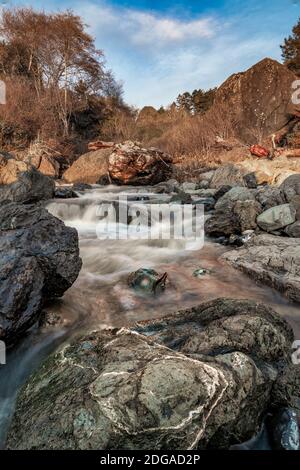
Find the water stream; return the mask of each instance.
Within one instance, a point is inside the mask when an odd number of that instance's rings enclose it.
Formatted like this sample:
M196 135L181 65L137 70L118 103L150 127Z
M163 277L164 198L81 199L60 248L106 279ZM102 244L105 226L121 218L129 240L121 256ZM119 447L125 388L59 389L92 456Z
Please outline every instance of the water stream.
M202 249L190 251L190 244L183 240L102 240L98 238L100 220L96 210L102 200L115 202L124 188L110 186L103 188L98 187L81 194L79 198L54 200L46 206L51 213L64 221L66 225L74 227L78 230L80 241L80 252L83 262L83 267L77 280L61 299L46 306L46 311L61 315L63 324L43 332L33 329L18 347L8 354L6 366L0 366L0 449L4 444L6 431L14 406L16 393L21 384L42 359L71 332L75 330L84 331L90 327L103 328L111 326L119 327L143 320L162 317L177 310L219 297L254 299L271 306L281 315L287 319L294 329L296 338L300 338L300 323L299 306L291 303L274 290L265 286L259 286L255 282L226 264L220 258L227 248L207 240ZM169 277L169 285L167 290L159 296L141 297L129 288L126 281L129 273L142 267L150 267L160 272L167 272ZM129 201L144 200L145 188L125 188L129 195ZM210 273L200 278L193 277L193 272L200 267L208 269ZM168 201L168 195L149 195L148 200Z

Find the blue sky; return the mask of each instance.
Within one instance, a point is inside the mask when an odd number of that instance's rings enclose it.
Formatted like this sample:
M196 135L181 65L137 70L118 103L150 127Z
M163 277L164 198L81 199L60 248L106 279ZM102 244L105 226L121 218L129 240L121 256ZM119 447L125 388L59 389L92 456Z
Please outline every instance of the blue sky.
M83 17L91 33L96 39L97 46L104 51L107 61L107 66L113 70L117 79L123 82L126 102L135 106L152 105L157 107L171 103L180 92L191 91L196 88L207 88L220 85L230 74L246 69L264 57L270 57L280 60L281 53L279 45L300 17L300 0L250 0L246 1L234 0L187 0L183 1L159 0L54 0L46 1L0 0L8 6L27 5L52 11L70 8Z

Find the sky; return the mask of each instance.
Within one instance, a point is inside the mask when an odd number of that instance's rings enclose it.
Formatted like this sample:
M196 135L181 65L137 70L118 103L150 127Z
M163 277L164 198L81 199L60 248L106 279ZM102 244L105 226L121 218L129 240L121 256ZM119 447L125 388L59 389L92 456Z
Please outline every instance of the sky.
M104 51L108 68L112 69L116 78L123 83L125 102L138 108L148 104L156 107L171 104L179 93L218 86L233 73L245 70L267 56L281 61L281 51L279 46L290 32L300 16L300 0L206 0L80 0L28 0L0 0L6 7L24 5L51 11L70 9L81 15L88 26L88 30L95 38L97 47Z

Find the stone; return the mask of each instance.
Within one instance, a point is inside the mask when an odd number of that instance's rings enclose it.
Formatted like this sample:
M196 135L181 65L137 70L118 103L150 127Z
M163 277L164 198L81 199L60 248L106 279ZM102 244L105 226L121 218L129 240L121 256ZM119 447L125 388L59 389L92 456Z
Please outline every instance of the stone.
M72 187L66 187L58 186L57 188L56 186L54 197L56 198L65 199L74 198L78 198L78 196Z
M243 442L257 431L262 423L262 417L276 399L274 392L280 371L288 367L293 333L287 323L270 308L258 303L242 300L218 299L161 319L140 323L131 328L95 331L65 344L36 370L20 391L7 441L7 449L49 449L142 450L227 448L232 444ZM283 406L290 406L287 397Z
M263 235L253 236L242 248L225 253L222 258L229 262L234 267L249 275L257 281L270 286L278 290L291 300L296 302L300 302L300 238L291 238L262 234Z
M296 219L296 212L294 208L289 204L283 204L283 205L272 207L268 209L262 213L257 217L257 225L263 230L268 232L272 232L281 229L285 228L285 227L294 223Z
M5 202L0 205L0 339L9 344L14 343L20 335L36 322L46 299L60 297L75 282L81 267L81 260L79 256L78 237L76 230L65 226L62 221L49 214L47 210L38 205L27 205Z
M256 189L257 187L257 180L255 172L250 172L252 173L247 173L247 174L243 176L243 181L244 179L245 186L251 189Z
M232 164L227 164L229 165L224 165L219 167L215 172L210 183L210 188L218 189L224 186L238 187L242 187L246 186L241 169L236 166Z
M68 183L81 183L94 184L98 182L101 177L107 175L108 171L108 157L112 152L112 148L106 148L95 151L89 152L80 156L63 174L63 180Z
M223 235L228 236L232 234L240 234L244 231L254 229L257 227L256 219L262 208L255 198L255 191L241 187L234 187L218 200L215 206L215 211L210 219L208 219L205 224L205 228L206 234L218 237Z
M272 207L282 205L286 203L286 200L283 192L280 188L274 187L268 185L258 188L258 189L256 193L256 198L257 200L261 205L264 210L266 210Z
M300 220L297 220L296 222L290 225L285 228L285 232L288 236L300 239Z
M223 185L217 190L214 196L215 200L217 201L225 194L232 189L232 186L228 185Z
M73 183L72 190L76 192L83 192L87 190L89 190L93 188L92 185L86 183L78 182L74 184Z
M41 173L34 167L28 163L5 157L0 155L0 201L10 201L24 203L30 203L50 199L54 197L55 184L53 180Z
M147 294L156 294L161 292L165 290L168 276L166 272L162 274L160 274L153 269L145 268L141 268L135 272L131 273L128 278L128 285L132 288L139 292Z
M285 196L287 202L290 202L295 196L300 195L300 172L299 174L295 174L290 176L284 180L280 187Z
M172 158L160 150L153 148L144 149L139 145L133 142L129 141L121 144L117 144L113 152L110 154L108 164L108 171L112 182L121 185L153 185L169 179L172 173Z

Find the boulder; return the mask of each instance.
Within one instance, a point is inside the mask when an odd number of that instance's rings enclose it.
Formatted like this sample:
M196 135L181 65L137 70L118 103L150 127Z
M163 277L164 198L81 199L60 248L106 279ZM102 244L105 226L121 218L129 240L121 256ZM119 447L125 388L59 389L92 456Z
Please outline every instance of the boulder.
M215 171L210 183L210 188L218 189L224 186L230 186L232 187L237 186L241 187L246 186L243 176L244 176L241 170L236 166L232 164L221 166Z
M79 256L78 237L76 230L65 226L63 222L53 216L45 209L37 205L23 205L6 202L0 205L0 339L5 341L9 344L15 342L19 335L31 326L37 319L45 299L60 297L75 282L81 267L81 260Z
M300 172L299 174L295 174L290 176L284 180L280 187L285 196L286 199L289 203L295 196L300 195Z
M148 185L154 185L170 178L172 171L172 161L171 157L155 148L144 149L135 143L130 141L116 145L115 149L109 157L109 166L108 168L111 181L117 184Z
M225 299L218 299L158 320L138 324L132 329L126 328L92 332L65 345L49 357L31 377L20 392L7 441L7 449L36 449L155 450L165 450L216 448L227 448L232 444L246 441L260 428L264 414L277 398L274 390L281 373L289 365L293 333L287 323L270 308L254 302ZM291 405L288 393L281 406Z
M84 183L93 184L97 183L100 177L107 175L108 171L108 157L112 152L112 148L106 148L95 151L89 152L81 156L67 169L63 175L63 179L68 183Z
M292 197L290 203L292 207L296 210L296 219L299 220L300 220L300 195L295 195L297 196Z
M300 240L300 220L297 220L296 222L290 225L285 228L285 233L289 236L295 238L299 238Z
M251 238L242 248L225 253L222 258L226 260L232 265L254 278L256 280L275 288L284 294L290 299L297 302L300 302L300 239L283 237L263 234Z
M266 58L253 66L245 72L235 74L228 78L218 89L215 96L214 103L209 112L214 116L218 115L221 111L225 114L228 122L234 122L234 135L243 142L248 145L257 143L258 139L262 140L281 129L289 122L294 111L291 101L291 97L292 83L297 79L296 75L285 66L274 60Z
M232 234L239 234L247 230L255 229L257 226L256 220L261 211L261 207L255 198L255 191L241 187L234 187L218 200L215 206L215 211L211 218L208 219L205 224L205 228L206 234L213 236L220 236L224 235L228 236Z
M28 203L50 199L54 196L55 185L53 180L39 172L35 167L28 163L11 158L7 158L1 155L0 156L0 201L6 200L15 202Z
M294 223L296 219L296 211L291 204L283 204L278 206L272 207L268 209L262 213L257 217L257 224L263 231L271 232L285 228L285 227Z
M286 203L286 200L283 191L279 188L267 185L262 187L258 188L256 195L256 199L261 205L264 211L272 207L282 205Z
M78 198L78 196L72 187L63 186L59 186L55 188L55 193L54 197L56 198L65 199L74 198Z
M282 154L281 156L277 157L272 160L268 159L251 158L241 161L237 164L243 172L254 172L259 185L264 184L269 184L279 186L283 183L282 182L290 176L295 175L300 173L300 158L288 158Z

